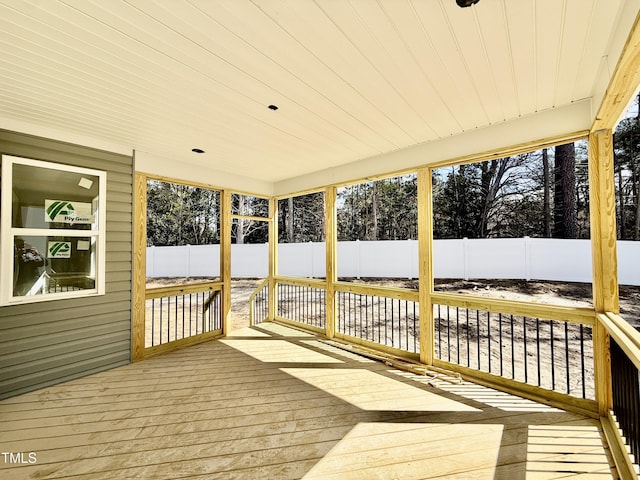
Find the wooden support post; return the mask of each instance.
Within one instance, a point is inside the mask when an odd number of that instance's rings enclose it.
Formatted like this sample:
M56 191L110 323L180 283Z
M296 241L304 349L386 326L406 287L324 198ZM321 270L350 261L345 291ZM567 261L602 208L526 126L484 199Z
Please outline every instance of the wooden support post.
M272 197L269 201L269 259L268 278L269 282L268 311L268 320L274 320L277 312L276 297L276 283L275 278L278 274L278 200Z
M133 305L132 312L132 340L131 361L135 362L144 359L146 317L146 254L147 186L147 176L136 172L134 179L134 213L133 236L133 288L132 301Z
M593 277L593 300L596 313L608 312L619 313L616 241L616 211L613 154L613 141L611 128L591 132L589 139L589 161L590 207ZM596 398L600 415L605 417L612 406L609 349L609 338L604 327L597 321L594 330L594 359Z
M221 239L220 258L221 280L223 284L222 311L222 327L223 335L228 335L231 321L231 243L231 193L228 189L221 192L222 201L221 204Z
M434 321L431 295L434 285L433 280L432 257L432 184L431 169L423 168L418 171L418 248L419 270L419 307L420 329L420 362L429 365L433 365L434 355Z
M325 191L325 232L326 254L326 304L325 308L326 318L326 337L331 338L335 337L336 327L335 288L335 283L337 280L337 265L336 261L337 257L337 225L336 202L336 187L327 187Z

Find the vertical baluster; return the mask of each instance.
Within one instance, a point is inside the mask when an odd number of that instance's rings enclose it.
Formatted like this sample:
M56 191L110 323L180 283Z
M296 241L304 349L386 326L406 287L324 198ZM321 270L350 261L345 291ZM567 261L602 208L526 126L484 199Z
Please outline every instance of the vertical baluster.
M553 328L554 320L549 321L550 325L550 347L551 353L550 357L551 361L551 368L552 386L552 390L555 390L555 369L554 346L554 330Z
M417 340L418 336L417 328L416 309L416 302L412 302L413 304L413 352L416 353L418 352Z
M582 398L586 398L586 393L585 370L585 362L584 339L584 326L581 322L580 327L580 349L581 371L581 380L582 394Z
M524 373L525 383L528 383L528 366L527 343L527 317L523 317L523 336L524 358Z
M500 367L499 372L500 370L500 376L503 376L503 337L502 318L502 314L500 313L498 314L499 330L499 349Z
M466 327L466 350L467 366L470 367L470 335L469 314L469 309L467 308L465 309Z
M442 305L438 304L438 354L438 358L442 360L443 359L442 346L442 322L443 320L441 312L441 306Z
M384 343L382 344L387 344L388 333L387 320L387 297L383 297L384 299L384 328L385 336Z
M175 298L174 307L174 341L177 340L177 335L178 315L178 297L176 294Z
M160 322L159 331L160 335L159 344L162 344L162 333L163 327L162 329L163 310L163 306L164 300L161 296L160 301L160 315L159 324Z
M405 345L407 352L409 349L409 345L408 347L409 340L408 333L409 335L408 315L409 315L408 310L408 303L405 299Z
M513 315L510 315L511 340L511 365L512 379L515 379L515 352L514 331L514 324ZM525 360L526 362L526 357Z
M537 343L536 350L537 372L537 386L541 386L541 366L540 343L540 323L539 318L536 318L536 345Z
M447 307L447 350L448 360L450 363L451 359L451 355L450 348L451 350L450 333L450 308L447 304L446 309Z
M459 307L456 307L456 336L457 356L457 364L460 364L460 345L459 324Z
M480 323L480 319L479 310L476 310L476 323L477 351L477 362L478 370L481 370L481 338Z
M564 322L565 344L565 353L566 375L566 393L570 395L570 375L569 342L569 337L568 322Z
M491 342L491 321L490 312L487 312L487 327L488 333L487 337L488 339L488 372L491 373Z
M152 334L151 345L155 347L155 333L156 335L155 328L155 298L153 298L152 301L152 328Z
M368 313L368 300L369 296L365 294L365 321L364 338L368 340L369 338L369 326L368 322L369 318Z

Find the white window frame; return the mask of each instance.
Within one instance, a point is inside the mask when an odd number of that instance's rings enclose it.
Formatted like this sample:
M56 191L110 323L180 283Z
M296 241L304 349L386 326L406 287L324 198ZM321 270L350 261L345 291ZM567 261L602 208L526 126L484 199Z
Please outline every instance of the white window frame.
M96 170L8 155L2 155L2 161L0 227L0 305L11 305L40 302L52 300L93 296L105 294L106 250L106 188L107 176L105 171ZM16 228L12 226L12 210L13 168L15 164L21 165L93 176L98 178L99 185L98 192L97 229L87 230L36 228ZM13 296L14 239L19 236L40 236L91 237L96 239L95 280L95 288L91 289L23 296Z

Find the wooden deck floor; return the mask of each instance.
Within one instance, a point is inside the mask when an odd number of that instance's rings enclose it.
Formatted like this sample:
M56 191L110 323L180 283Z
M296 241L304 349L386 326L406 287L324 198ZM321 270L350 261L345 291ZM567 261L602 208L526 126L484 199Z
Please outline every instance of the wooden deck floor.
M131 479L402 479L428 478L489 479L615 478L596 421L554 409L476 385L415 376L326 345L309 335L271 323L252 329L243 329L224 340L214 341L0 402L0 450L10 452L36 453L37 464L12 465L0 459L0 478Z

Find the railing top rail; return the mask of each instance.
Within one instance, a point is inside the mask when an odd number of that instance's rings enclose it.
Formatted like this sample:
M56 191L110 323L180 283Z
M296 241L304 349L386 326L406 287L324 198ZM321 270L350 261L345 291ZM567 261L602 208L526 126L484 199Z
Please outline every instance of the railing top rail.
M325 279L301 278L296 277L276 276L275 281L280 284L286 284L299 286L303 286L315 288L326 289L327 283Z
M345 292L373 296L378 296L403 300L416 302L419 301L419 294L417 290L382 286L362 285L346 282L336 282L334 286L335 291Z
M433 304L437 304L507 314L552 320L565 321L575 323L579 323L592 326L595 325L595 310L592 308L563 306L534 303L472 296L459 294L435 292L431 294L431 300Z
M606 314L598 314L598 318L607 330L607 331L638 369L640 371L640 333L621 317L611 312L606 312Z
M252 293L249 298L249 302L250 304L254 301L256 297L268 283L270 279L266 278L265 279L261 281L261 282Z
M223 282L199 282L197 283L187 284L153 288L146 289L145 298L148 299L166 297L211 291L221 291L223 287Z

